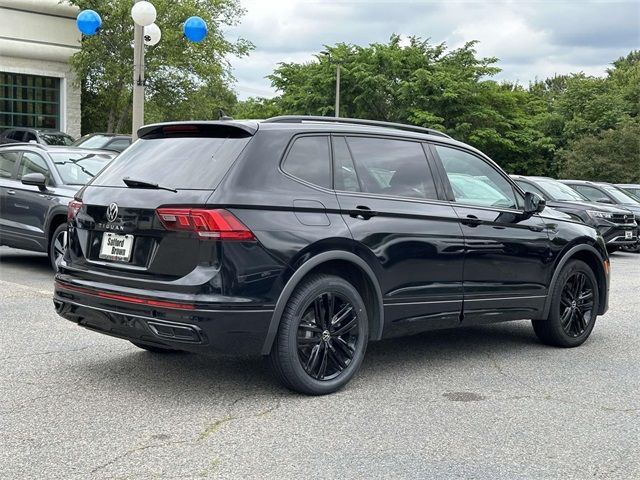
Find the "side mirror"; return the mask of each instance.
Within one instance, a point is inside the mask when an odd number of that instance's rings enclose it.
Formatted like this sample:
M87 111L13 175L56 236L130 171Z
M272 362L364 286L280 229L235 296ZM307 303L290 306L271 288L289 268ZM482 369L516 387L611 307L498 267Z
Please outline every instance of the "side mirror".
M534 193L530 192L526 192L524 199L524 212L527 214L541 213L545 209L546 205L546 201L538 195Z
M597 203L612 204L614 204L614 202L610 199L606 197L602 197L597 200Z
M47 180L45 176L41 173L31 173L23 176L21 182L26 185L37 186L42 191L46 190L46 186Z

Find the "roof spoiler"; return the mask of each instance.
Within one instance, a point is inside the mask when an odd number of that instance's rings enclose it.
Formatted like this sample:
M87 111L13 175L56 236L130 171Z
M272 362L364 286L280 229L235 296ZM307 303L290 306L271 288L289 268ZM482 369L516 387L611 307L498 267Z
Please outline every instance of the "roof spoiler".
M236 121L222 120L220 121L197 121L175 122L168 122L146 125L140 128L137 133L138 138L147 138L152 137L156 138L171 135L181 135L188 136L201 134L211 133L222 130L231 134L235 132L236 135L245 136L247 135L252 136L258 131L258 122L242 122Z

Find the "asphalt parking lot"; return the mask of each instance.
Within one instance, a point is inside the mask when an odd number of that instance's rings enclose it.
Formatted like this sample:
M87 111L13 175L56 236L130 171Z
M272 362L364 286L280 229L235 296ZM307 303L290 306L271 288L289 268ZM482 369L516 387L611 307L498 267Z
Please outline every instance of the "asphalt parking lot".
M86 331L58 317L51 306L52 276L45 256L1 247L0 252L0 478L100 478L439 478L544 478L640 478L640 287L640 254L615 254L612 258L613 279L609 313L600 319L588 343L570 351L538 344L528 321L432 333L371 344L362 372L343 391L326 397L306 398L283 390L271 377L261 358L220 356L204 357L189 354L153 355L122 341Z

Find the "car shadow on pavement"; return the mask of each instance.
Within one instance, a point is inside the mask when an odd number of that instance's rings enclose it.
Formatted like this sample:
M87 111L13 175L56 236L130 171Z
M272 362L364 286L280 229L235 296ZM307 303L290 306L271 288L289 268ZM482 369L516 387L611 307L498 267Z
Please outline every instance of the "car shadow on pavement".
M210 399L214 396L233 397L257 397L287 394L271 374L265 358L215 354L206 356L186 353L155 354L141 350L127 348L107 357L100 355L84 362L82 366L84 380L110 390L142 391L156 399L180 397L189 392L190 401ZM537 342L530 326L522 322L436 331L373 343L369 347L362 370L358 376L366 381L377 384L402 377L404 373L426 368L435 374L450 367L458 361L487 363L489 357L511 356L516 351L548 348Z
M39 273L49 274L53 275L53 273L49 259L46 254L41 254L32 252L28 252L20 250L12 250L0 249L0 267L11 267L28 269L31 271L36 271Z

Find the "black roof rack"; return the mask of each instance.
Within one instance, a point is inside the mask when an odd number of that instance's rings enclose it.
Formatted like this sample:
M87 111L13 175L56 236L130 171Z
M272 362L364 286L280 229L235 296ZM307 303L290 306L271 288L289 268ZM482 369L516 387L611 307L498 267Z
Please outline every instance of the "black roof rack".
M26 146L39 148L43 150L47 150L47 146L42 144L25 142L12 142L8 143L0 144L0 148L3 147L10 147L15 146L22 147Z
M447 138L452 138L444 133L433 129L398 123L372 120L346 118L340 117L306 116L284 115L286 116L277 116L264 120L263 123L292 123L317 122L347 124L373 126L389 128L413 132L421 133L439 136Z

